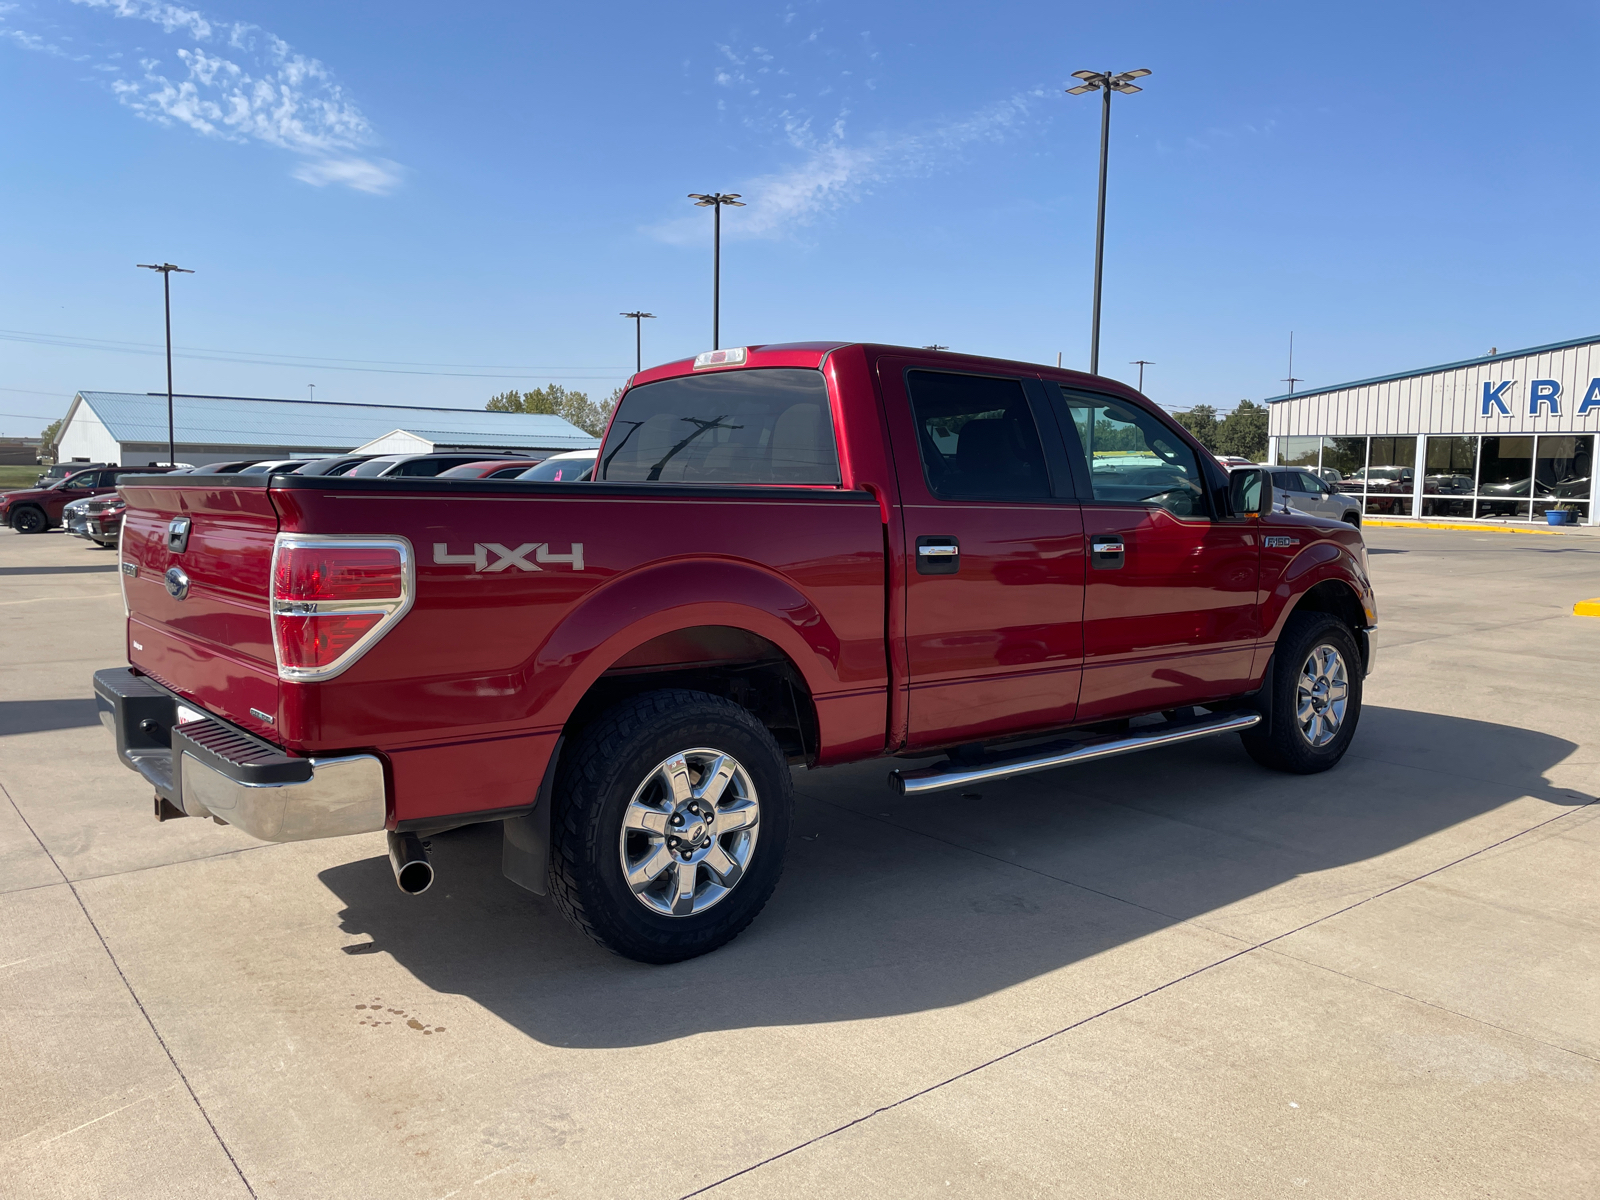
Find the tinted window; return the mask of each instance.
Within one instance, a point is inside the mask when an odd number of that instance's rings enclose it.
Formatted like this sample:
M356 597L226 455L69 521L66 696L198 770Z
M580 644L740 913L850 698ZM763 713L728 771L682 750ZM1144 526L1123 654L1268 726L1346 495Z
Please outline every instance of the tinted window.
M1091 478L1094 498L1099 501L1147 504L1164 508L1179 516L1207 516L1203 495L1204 482L1195 456L1186 443L1154 416L1130 404L1109 398L1061 389Z
M599 478L609 481L648 481L720 484L838 484L841 480L825 381L817 370L781 368L726 371L664 380L631 388L622 399L602 453Z
M1295 472L1287 471L1272 472L1273 486L1284 491L1299 491L1299 480Z
M1322 490L1321 485L1316 476L1304 471L1296 472L1298 490L1314 494L1320 494Z
M1045 499L1051 494L1039 435L1021 383L1017 380L913 370L907 373L907 384L925 476L931 493L943 499Z

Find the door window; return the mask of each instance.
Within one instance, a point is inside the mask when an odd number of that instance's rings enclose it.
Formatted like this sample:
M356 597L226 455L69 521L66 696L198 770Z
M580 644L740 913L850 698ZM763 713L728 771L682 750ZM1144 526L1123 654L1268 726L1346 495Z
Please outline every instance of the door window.
M1158 419L1129 403L1062 389L1096 501L1157 506L1183 517L1207 516L1203 478L1193 450Z
M1313 475L1306 471L1302 470L1292 473L1297 477L1296 490L1310 494L1320 496L1324 490L1322 483Z
M1293 471L1274 471L1272 475L1274 487L1285 492L1297 492L1303 490L1298 473Z
M942 499L978 500L983 499L1019 500L1048 498L1051 494L1040 438L1020 380L914 370L907 373L907 385L925 477L931 493Z

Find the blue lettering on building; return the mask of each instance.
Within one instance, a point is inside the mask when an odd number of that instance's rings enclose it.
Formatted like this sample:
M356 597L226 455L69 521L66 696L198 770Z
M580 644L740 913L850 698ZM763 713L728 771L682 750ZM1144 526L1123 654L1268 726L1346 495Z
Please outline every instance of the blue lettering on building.
M1504 397L1514 381L1507 380L1496 385L1485 381L1482 386L1482 394L1481 417L1487 417L1491 416L1491 404L1498 409L1498 415L1507 416L1511 415L1509 407Z
M1530 416L1538 416L1541 404L1548 404L1551 415L1560 415L1559 400L1562 386L1558 380L1531 380L1529 389L1528 410Z
M1577 413L1580 417L1585 415L1593 409L1600 408L1600 378L1593 378L1584 396Z

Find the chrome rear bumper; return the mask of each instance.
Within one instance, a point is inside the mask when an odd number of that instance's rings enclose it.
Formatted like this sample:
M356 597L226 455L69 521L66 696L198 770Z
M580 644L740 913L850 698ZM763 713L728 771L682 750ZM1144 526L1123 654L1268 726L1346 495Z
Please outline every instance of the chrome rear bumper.
M119 759L150 782L159 798L184 815L218 819L265 841L284 842L376 831L385 828L387 813L386 788L381 760L369 754L298 758L213 716L178 724L176 698L145 677L123 668L96 672L94 685L100 720L115 737Z

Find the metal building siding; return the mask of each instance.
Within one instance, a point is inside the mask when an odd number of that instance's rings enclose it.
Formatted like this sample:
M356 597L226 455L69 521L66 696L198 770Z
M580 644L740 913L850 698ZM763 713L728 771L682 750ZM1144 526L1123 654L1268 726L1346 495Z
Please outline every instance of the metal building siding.
M1462 363L1445 368L1268 400L1270 432L1272 436L1454 434L1499 434L1600 432L1600 407L1579 418L1576 412L1591 381L1600 375L1599 340L1494 357L1482 363ZM1560 383L1560 416L1552 416L1544 404L1536 417L1528 412L1531 380L1552 379ZM1511 415L1480 416L1484 383L1496 384L1513 381L1503 396Z

